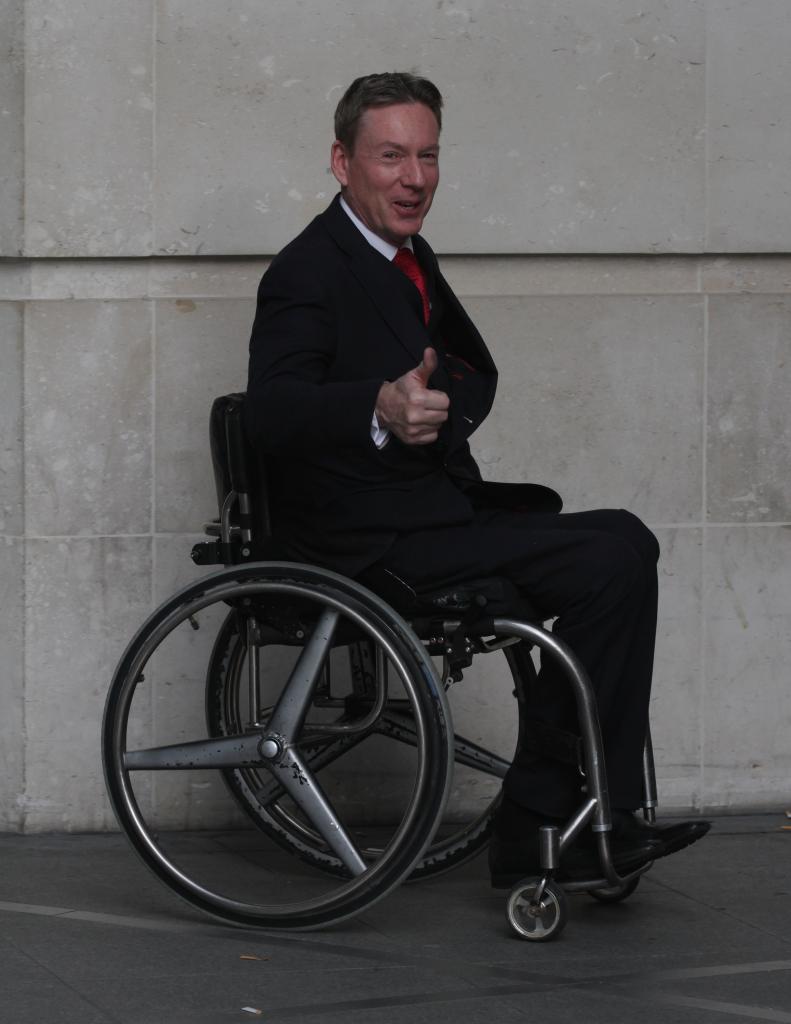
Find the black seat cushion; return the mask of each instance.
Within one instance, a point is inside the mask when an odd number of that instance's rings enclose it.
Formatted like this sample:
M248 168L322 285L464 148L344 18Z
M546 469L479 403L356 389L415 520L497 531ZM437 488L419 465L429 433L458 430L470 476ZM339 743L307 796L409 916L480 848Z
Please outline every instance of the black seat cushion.
M374 566L360 576L360 582L375 592L406 618L431 616L437 618L458 618L469 620L481 618L508 617L531 621L541 621L542 617L534 606L520 595L513 583L503 577L493 576L473 579L438 588L416 591L392 571Z

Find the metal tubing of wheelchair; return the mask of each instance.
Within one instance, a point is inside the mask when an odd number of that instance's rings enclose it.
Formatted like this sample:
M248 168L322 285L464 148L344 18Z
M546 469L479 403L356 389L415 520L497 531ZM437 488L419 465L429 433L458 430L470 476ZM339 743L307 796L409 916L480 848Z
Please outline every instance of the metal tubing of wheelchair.
M321 835L328 845L353 875L362 874L366 869L366 864L346 831L338 819L320 787L318 782L295 747L288 747L277 761L269 766L274 775L279 779L284 788L305 814L311 824Z
M231 490L227 494L222 506L220 527L221 533L221 540L225 545L229 545L231 541L231 524L230 517L232 508L236 502L237 496L235 491Z
M248 617L246 625L249 711L251 727L259 727L259 710L261 705L260 694L260 636L257 621L252 617Z
M269 720L267 732L291 738L297 735L306 717L321 670L332 645L334 633L341 614L335 608L327 608L320 615L308 642L304 646Z
M562 851L572 842L593 816L597 803L596 798L591 798L587 803L582 806L570 821L560 837L560 847Z
M494 632L498 635L513 635L529 641L554 656L564 667L575 698L580 729L584 740L585 768L589 796L597 801L592 817L592 828L594 832L610 832L611 823L606 774L603 758L603 745L597 712L595 695L586 671L580 660L564 641L540 627L526 622L498 618L493 621Z
M123 752L123 766L128 770L192 770L203 768L242 767L262 763L259 749L260 733L253 734L212 738Z
M371 731L380 717L384 709L387 697L388 687L388 665L385 653L381 648L377 648L376 655L376 697L369 712L363 718L347 723L328 723L323 725L317 731L329 734L361 734Z

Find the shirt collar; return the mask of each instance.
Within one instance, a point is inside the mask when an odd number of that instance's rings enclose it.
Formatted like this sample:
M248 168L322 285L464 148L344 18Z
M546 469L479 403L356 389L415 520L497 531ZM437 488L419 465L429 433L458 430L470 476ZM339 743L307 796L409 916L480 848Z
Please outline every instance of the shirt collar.
M340 205L355 226L365 238L369 244L388 260L392 261L397 253L398 248L374 233L358 218L341 194ZM404 243L404 247L414 252L412 240L409 236Z

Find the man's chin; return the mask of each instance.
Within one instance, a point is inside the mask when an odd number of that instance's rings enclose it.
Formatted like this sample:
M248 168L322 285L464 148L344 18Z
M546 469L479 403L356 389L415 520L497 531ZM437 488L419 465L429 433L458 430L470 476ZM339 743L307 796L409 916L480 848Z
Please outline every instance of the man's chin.
M424 217L422 210L419 215L403 216L398 216L395 223L392 224L392 235L399 238L403 241L412 235L419 233L421 229Z

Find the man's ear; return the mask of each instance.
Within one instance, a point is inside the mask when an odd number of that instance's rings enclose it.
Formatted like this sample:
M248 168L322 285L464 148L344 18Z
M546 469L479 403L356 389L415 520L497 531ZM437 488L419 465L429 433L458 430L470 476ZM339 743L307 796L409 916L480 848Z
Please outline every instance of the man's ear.
M334 140L331 150L331 169L334 176L341 186L344 187L348 184L348 154L344 145L340 141Z

